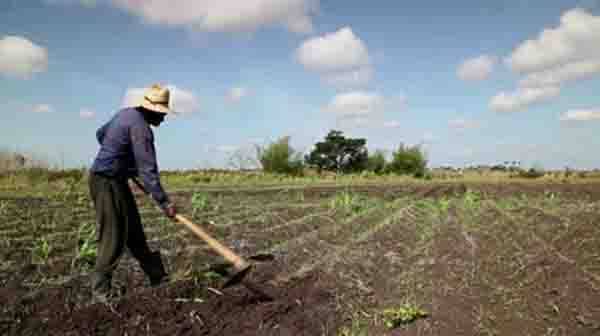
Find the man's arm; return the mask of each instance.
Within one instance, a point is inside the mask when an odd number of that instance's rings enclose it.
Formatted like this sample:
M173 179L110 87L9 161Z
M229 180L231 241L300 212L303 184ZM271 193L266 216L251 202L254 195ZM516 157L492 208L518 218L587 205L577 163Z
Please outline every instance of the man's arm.
M97 140L100 145L102 145L106 132L106 130L108 126L109 123L107 123L97 130L96 135Z
M162 187L158 170L154 145L152 133L147 125L136 125L131 128L130 132L132 147L139 176L141 177L145 188L152 196L162 209L165 209L169 203L169 198Z

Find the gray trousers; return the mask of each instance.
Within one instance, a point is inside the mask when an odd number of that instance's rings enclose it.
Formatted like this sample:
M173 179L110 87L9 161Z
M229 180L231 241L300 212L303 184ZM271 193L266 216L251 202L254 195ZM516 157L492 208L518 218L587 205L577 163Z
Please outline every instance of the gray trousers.
M111 287L111 281L113 273L118 264L119 259L126 248L137 261L150 280L151 284L158 284L166 275L159 252L151 252L148 246L135 199L130 189L126 179L107 177L91 173L89 180L90 194L95 207L97 224L96 229L98 245L95 267L91 279L92 290L98 292L108 292Z

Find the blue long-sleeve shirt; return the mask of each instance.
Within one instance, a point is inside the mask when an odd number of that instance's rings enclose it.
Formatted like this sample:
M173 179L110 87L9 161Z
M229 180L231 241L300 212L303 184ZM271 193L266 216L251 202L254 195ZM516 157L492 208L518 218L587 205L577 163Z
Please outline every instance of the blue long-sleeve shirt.
M122 178L126 179L130 177L141 176L145 188L152 196L155 201L163 208L168 204L169 199L160 182L155 150L153 132L141 112L134 108L126 108L119 111L112 119L97 130L96 135L100 148L91 169L95 173L100 173L107 176Z

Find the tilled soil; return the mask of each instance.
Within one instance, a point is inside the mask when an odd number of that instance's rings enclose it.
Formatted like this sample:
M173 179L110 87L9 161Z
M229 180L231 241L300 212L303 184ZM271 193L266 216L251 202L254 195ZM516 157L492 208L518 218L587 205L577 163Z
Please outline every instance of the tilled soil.
M151 248L161 250L175 280L158 288L149 288L139 266L127 255L120 263L115 280L122 294L109 305L91 303L84 262L71 263L78 243L76 233L81 222L93 222L93 209L83 201L77 207L64 200L16 198L4 199L6 218L1 218L3 239L0 248L0 335L394 335L600 335L600 188L600 184L530 183L480 184L470 183L429 183L385 186L319 187L239 191L207 191L209 205L193 219L241 255L272 252L276 259L258 263L247 280L273 297L269 301L242 285L215 291L225 279L205 278L209 265L222 261L190 232L163 221L142 194L139 199ZM379 311L405 303L421 307L429 316L390 331L383 327ZM330 208L330 200L342 191L367 197L366 207L355 213ZM52 249L45 263L32 263L32 248L41 237L48 237ZM175 196L186 214L195 212L190 201L193 192L179 192Z
M327 288L333 284L318 274L310 274L285 286L275 287L251 278L246 280L252 283L252 288L259 288L270 296L270 300L247 288L243 284L220 291L199 286L193 281L180 281L157 288L142 289L118 299L113 299L110 304L97 303L89 305L89 291L83 279L72 280L62 286L48 287L39 291L27 293L17 288L0 291L0 300L9 308L4 310L5 319L0 320L0 329L3 335L213 335L319 335L335 332L339 322L335 312L333 296Z

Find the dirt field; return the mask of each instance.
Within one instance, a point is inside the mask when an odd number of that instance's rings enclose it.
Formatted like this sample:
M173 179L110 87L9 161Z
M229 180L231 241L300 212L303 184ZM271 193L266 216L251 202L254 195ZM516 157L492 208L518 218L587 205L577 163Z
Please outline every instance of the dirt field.
M245 257L268 252L275 259L256 263L249 280L273 294L273 301L265 300L241 285L219 291L224 280L214 267L224 261L183 227L163 218L143 194L137 196L151 247L162 251L173 282L156 289L149 288L140 268L130 256L122 258L114 283L122 297L111 306L101 304L89 305L88 273L93 261L94 212L85 191L63 197L41 198L6 197L0 200L0 335L478 335L600 335L600 184L493 184L432 183L397 186L281 188L232 190L200 189L175 193L176 202L185 208L180 210ZM424 311L427 316L387 329L384 310L410 307Z

